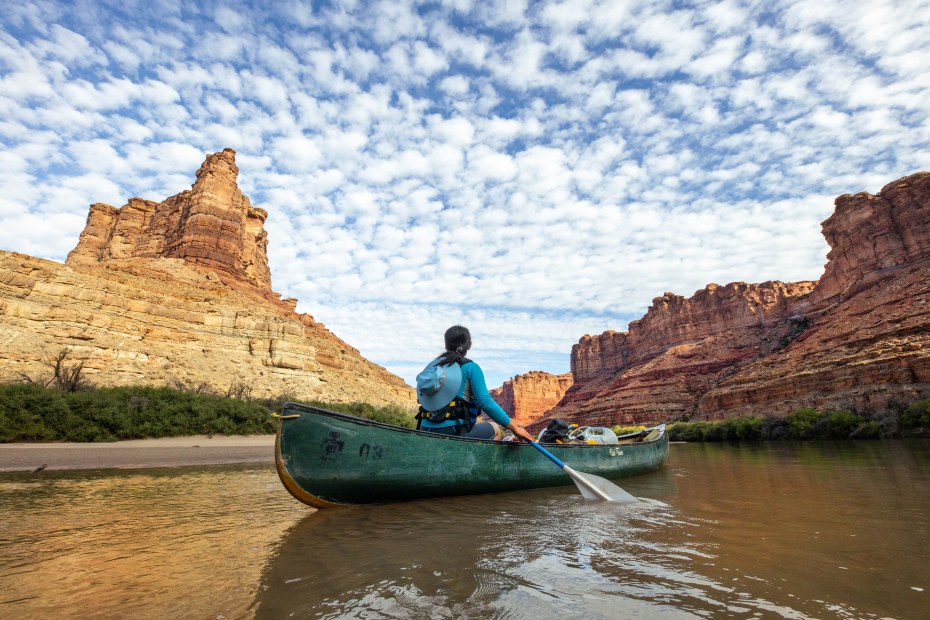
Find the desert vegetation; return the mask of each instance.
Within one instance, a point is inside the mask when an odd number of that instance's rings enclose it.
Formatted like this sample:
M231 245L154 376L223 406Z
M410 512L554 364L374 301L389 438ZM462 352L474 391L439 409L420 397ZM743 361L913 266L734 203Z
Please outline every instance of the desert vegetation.
M74 359L66 348L46 362L47 371L36 376L22 375L20 382L0 384L0 442L23 441L105 441L205 434L239 435L273 433L277 427L271 413L279 413L286 400L298 400L306 404L400 426L415 426L413 414L398 407L376 407L366 403L328 403L285 395L270 399L252 399L250 386L234 383L223 393L218 393L205 384L187 384L177 379L171 386L96 387L87 381L83 372L84 360Z
M810 408L800 408L784 417L765 416L732 418L715 421L689 421L675 422L669 426L669 436L672 441L724 441L792 439L797 440L822 439L865 439L930 436L930 400L922 400L908 405L893 403L883 412L858 412L849 410L831 411L820 411Z
M73 392L26 382L0 385L0 442L23 441L111 441L129 439L206 434L236 435L273 433L277 427L271 413L280 413L284 402L297 399L286 395L273 399L241 399L202 390L198 392L172 387L88 387ZM414 426L413 415L397 407L377 407L364 403L328 403L299 399L303 403L400 426Z

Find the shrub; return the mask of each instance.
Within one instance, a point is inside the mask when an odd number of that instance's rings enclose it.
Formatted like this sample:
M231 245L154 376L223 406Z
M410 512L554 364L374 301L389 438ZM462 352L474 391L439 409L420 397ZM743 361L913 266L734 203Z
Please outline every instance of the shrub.
M829 415L827 422L827 426L828 436L833 439L846 439L860 426L864 423L864 419L860 416L847 411L836 411Z
M807 439L812 438L815 434L817 422L826 416L811 408L801 408L791 413L787 416L788 428L788 436L794 439Z
M705 436L704 431L708 423L701 421L695 422L677 422L670 425L667 429L669 435L669 439L673 441L705 441Z
M5 384L0 391L0 441L7 442L21 440L50 440L58 438L55 429L67 425L65 421L70 413L62 394L56 390L51 390L32 383Z
M675 422L668 425L666 430L670 441L688 441L688 437L690 426L690 422Z
M205 434L270 434L276 430L276 423L271 417L271 412L280 412L280 405L289 398L285 396L265 401L231 399L199 390L195 393L167 387L138 387L86 388L81 391L67 392L31 382L14 384L0 384L0 442L28 440L109 441L128 439ZM366 403L337 404L327 403L312 403L322 408L341 411L389 424L413 428L415 424L413 414L398 406L378 408Z
M704 441L722 441L728 439L730 431L730 420L723 420L714 422L698 422L702 437Z
M763 417L762 432L762 440L777 440L787 438L788 434L788 423L785 418L770 416Z
M881 437L882 428L880 422L876 420L865 421L850 433L849 438L854 439L875 439Z
M676 422L668 426L669 438L673 441L722 441L755 440L762 439L763 431L763 420L759 418L746 417L744 418L733 418L717 421Z
M900 431L909 433L918 429L930 430L930 400L921 400L905 408L901 414L900 423Z
M763 420L760 418L746 417L736 419L736 437L740 440L760 440L762 436Z

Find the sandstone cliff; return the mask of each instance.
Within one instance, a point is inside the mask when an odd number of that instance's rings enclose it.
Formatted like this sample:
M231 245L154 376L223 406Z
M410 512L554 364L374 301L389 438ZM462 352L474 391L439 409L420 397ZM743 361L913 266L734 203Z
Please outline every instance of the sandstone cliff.
M251 206L238 188L234 151L229 149L206 157L192 189L157 203L134 198L120 209L98 203L92 206L78 246L71 252L65 265L10 252L0 252L0 382L47 373L46 360L67 348L73 360L83 359L86 378L97 385L133 384L207 386L219 392L243 386L257 397L287 394L299 399L415 406L413 391L403 380L366 359L306 314L295 314L296 300L282 300L272 291L266 253L265 211Z
M667 293L654 301L642 320L630 322L629 330L584 337L572 350L571 360L574 385L537 426L552 417L567 417L585 424L652 423L687 418L717 418L754 413L784 415L799 407L877 409L894 400L909 402L930 395L930 173L918 173L885 186L877 196L865 193L837 197L835 213L823 223L823 233L831 247L824 274L818 282L711 285L688 299Z
M532 371L526 374L515 376L511 380L505 381L501 387L491 390L491 394L495 401L515 420L525 426L535 421L560 401L572 383L571 373L556 375L539 371Z

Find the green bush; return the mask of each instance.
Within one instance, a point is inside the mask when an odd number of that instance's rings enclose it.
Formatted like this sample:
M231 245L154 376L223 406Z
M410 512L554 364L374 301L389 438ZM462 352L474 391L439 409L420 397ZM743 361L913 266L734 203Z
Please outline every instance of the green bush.
M815 437L817 423L826 416L811 408L801 408L791 413L787 416L788 428L788 436L794 439L809 439Z
M669 439L673 441L723 441L758 440L763 438L763 422L761 418L742 417L715 421L676 422L668 426Z
M668 425L669 438L673 441L741 441L795 439L871 439L883 437L898 436L896 430L900 421L901 434L905 436L930 436L930 401L919 401L909 406L900 405L896 408L881 412L859 413L845 410L821 413L812 408L800 408L784 417L769 416L763 417L740 417L714 421L680 421Z
M915 403L905 408L901 415L900 422L900 427L902 432L910 432L919 429L930 430L930 400L923 400Z
M836 411L829 415L827 422L827 429L829 438L836 439L844 439L849 438L854 431L864 423L864 419L860 416L847 411Z
M0 391L0 441L7 442L21 440L50 440L58 438L56 429L67 426L67 419L70 413L62 393L56 390L49 390L34 384L22 383L6 385Z
M270 414L280 412L284 401L297 400L286 396L267 400L242 400L166 387L134 387L90 388L79 391L68 392L31 383L0 384L0 442L65 440L82 442L207 434L269 434L276 431L276 423ZM339 411L393 425L411 427L415 425L413 414L395 406L377 408L365 403L339 404L317 402L312 404L321 408Z
M377 408L370 404L358 402L352 403L328 403L317 401L298 401L316 407L367 419L391 425L409 428L415 428L416 424L414 414L398 406L389 405Z
M690 422L675 422L668 425L666 429L670 441L688 441L685 437L690 426Z
M698 422L702 437L704 441L724 441L729 439L732 429L731 419L729 419L711 422Z
M677 422L670 425L667 429L669 435L669 439L673 441L705 441L705 429L709 426L709 422L699 421L694 422Z
M763 420L760 418L744 417L736 419L736 437L740 440L758 440L762 438Z
M865 421L850 433L849 438L854 439L875 439L881 437L881 423L876 420Z

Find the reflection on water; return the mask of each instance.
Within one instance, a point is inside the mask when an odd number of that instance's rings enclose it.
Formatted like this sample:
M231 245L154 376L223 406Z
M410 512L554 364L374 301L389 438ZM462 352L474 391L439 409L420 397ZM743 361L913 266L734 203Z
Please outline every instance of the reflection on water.
M930 585L927 549L930 542L930 445L925 441L757 445L672 445L670 461L663 471L619 482L631 494L659 501L633 506L583 501L573 487L314 512L291 500L267 465L139 472L0 476L0 617L36 615L164 617L473 617L540 618L557 616L677 618L681 617L926 618Z
M201 468L108 471L46 472L39 474L0 474L0 618L58 617L117 618L242 616L263 564L284 530L307 512L281 496L281 488L272 466L251 464Z
M318 513L304 518L289 531L262 577L262 586L255 607L257 617L338 617L352 610L364 609L386 617L550 617L554 614L617 617L617 609L628 615L636 610L663 611L648 601L662 594L663 556L673 551L684 556L701 553L690 543L672 545L643 538L656 524L676 521L675 510L657 504L633 509L626 505L588 502L575 493L535 491L479 497L424 501ZM606 559L624 567L624 581L613 580L611 567L602 564ZM685 615L670 606L665 611L670 617Z

